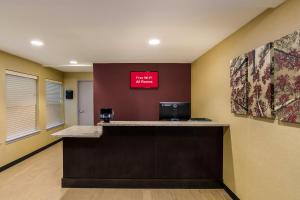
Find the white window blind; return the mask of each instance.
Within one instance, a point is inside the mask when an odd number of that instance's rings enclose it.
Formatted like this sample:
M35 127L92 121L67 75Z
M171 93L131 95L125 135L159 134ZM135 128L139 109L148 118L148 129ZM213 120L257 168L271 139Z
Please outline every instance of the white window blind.
M62 83L54 81L48 80L46 80L46 92L47 112L47 129L55 127L63 124L64 123L63 114L63 92Z
M11 141L25 136L31 134L38 132L36 124L36 116L37 94L37 77L29 75L8 71L6 71L6 81L7 115L7 141Z

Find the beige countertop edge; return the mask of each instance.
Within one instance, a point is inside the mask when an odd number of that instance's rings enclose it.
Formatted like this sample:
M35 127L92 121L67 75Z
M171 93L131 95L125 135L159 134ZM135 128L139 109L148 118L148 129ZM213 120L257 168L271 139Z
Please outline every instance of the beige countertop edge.
M96 125L101 126L161 126L180 127L229 127L230 125L228 124L215 122L193 121L112 121L108 123L100 122Z
M94 135L84 134L86 135L74 135L70 134L66 135L68 134L62 135L58 135L52 134L52 136L62 138L100 138L102 134Z
M102 127L100 126L74 126L67 128L52 134L51 135L55 137L68 138L100 138L102 134Z
M52 134L51 135L55 137L66 138L100 138L102 134L103 130L103 126L127 126L125 127L132 126L141 126L160 127L158 126L167 127L229 127L229 124L226 124L214 122L207 122L183 121L179 122L167 121L112 121L109 123L105 123L101 122L96 126L73 126L62 130Z

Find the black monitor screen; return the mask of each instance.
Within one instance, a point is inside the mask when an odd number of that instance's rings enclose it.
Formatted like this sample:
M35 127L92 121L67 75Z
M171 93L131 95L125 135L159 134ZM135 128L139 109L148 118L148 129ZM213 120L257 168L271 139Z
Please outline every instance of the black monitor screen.
M159 115L159 119L162 120L169 120L173 121L184 120L189 120L191 116L191 110L190 103L188 102L160 102Z

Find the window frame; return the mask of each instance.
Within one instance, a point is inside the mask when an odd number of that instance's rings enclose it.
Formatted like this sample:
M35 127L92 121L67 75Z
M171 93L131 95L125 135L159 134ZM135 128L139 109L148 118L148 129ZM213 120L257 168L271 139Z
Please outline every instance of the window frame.
M47 131L54 128L61 126L65 124L65 122L64 115L62 121L57 123L52 124L48 124L48 115L47 111L48 113L47 107L48 103L47 94L47 82L49 82L56 83L61 85L61 99L62 113L64 113L64 87L63 82L58 81L50 79L45 79L45 94L46 110L46 129Z
M17 133L10 135L9 136L8 127L8 120L6 123L6 137L5 139L6 143L12 143L36 134L40 133L40 131L42 130L38 129L38 115L39 117L38 108L38 103L39 105L38 99L39 101L38 95L39 97L38 91L38 87L39 87L38 83L39 79L38 76L33 75L19 72L9 70L5 70L5 95L6 101L5 99L6 120L8 115L7 112L8 106L7 94L8 96L7 85L7 75L10 75L25 78L33 79L35 80L36 88L36 94L35 113L35 129L27 131L22 131L24 132Z

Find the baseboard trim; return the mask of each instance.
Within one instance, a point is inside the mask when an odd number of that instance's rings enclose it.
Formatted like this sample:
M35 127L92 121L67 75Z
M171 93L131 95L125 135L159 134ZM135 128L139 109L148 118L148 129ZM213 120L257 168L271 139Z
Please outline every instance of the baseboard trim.
M42 151L48 148L61 141L62 141L62 138L59 139L51 143L36 150L22 157L7 164L1 167L0 168L0 172L1 172L21 162Z
M233 191L231 191L223 182L223 187L224 189L227 193L232 199L233 200L240 200Z

